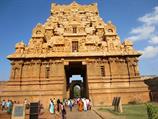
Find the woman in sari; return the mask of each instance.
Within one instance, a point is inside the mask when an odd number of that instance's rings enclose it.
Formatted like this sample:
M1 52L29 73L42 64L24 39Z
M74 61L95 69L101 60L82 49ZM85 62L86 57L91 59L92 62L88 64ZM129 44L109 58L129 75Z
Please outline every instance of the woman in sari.
M81 99L80 99L78 103L78 110L81 112L83 109L83 103Z
M51 114L54 114L54 105L53 100L50 100L50 109L49 110Z

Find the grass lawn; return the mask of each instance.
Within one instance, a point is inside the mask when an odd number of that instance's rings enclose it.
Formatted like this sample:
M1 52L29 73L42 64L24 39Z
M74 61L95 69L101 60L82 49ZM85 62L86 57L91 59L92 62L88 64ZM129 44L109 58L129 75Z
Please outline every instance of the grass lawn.
M114 112L113 109L113 107L111 107L99 108L99 111L107 111L114 115L118 117L118 119L148 119L147 115L146 106L145 104L138 104L136 105L123 105L123 113Z

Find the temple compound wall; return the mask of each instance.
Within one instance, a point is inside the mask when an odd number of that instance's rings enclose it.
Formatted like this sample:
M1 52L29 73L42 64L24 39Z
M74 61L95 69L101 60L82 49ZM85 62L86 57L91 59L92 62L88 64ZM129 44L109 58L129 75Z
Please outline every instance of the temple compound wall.
M116 27L111 22L105 23L99 15L97 7L97 4L83 5L74 2L69 5L64 5L52 4L50 16L44 24L39 24L32 30L32 36L27 45L22 42L17 43L15 47L15 52L7 57L11 62L10 80L4 83L1 83L1 91L0 93L1 99L13 99L22 101L26 98L31 101L36 101L40 100L46 107L49 102L49 99L54 97L62 99L63 98L70 98L70 85L69 78L73 75L81 75L83 78L83 85L84 97L91 99L93 105L96 106L111 105L114 97L120 96L123 104L125 104L131 101L138 100L144 102L149 101L149 89L140 77L138 65L138 59L141 54L133 48L133 43L127 39L122 43L116 31Z

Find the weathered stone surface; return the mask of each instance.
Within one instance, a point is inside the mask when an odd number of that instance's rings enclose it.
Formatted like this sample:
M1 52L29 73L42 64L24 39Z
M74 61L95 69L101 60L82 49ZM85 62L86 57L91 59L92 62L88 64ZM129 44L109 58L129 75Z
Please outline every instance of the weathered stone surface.
M69 78L74 74L79 74L83 75L85 96L92 100L93 105L111 105L113 97L120 96L122 100L122 103L127 103L135 99L139 99L143 101L149 101L148 89L143 80L141 81L138 66L138 58L141 54L133 49L133 45L131 41L125 40L122 44L119 37L117 34L116 27L111 22L105 23L99 15L97 5L95 4L85 5L81 5L75 2L74 2L69 5L58 5L53 3L51 9L51 15L44 24L39 24L33 29L31 38L27 45L22 42L16 43L15 52L7 57L11 62L10 80L0 86L1 90L0 95L3 98L13 98L16 100L23 100L27 98L31 101L36 101L41 100L44 105L48 106L49 98L69 98L70 89Z

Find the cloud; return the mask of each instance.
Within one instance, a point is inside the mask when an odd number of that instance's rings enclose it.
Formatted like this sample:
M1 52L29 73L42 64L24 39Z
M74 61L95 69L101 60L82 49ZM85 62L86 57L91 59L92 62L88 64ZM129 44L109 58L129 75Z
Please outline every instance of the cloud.
M157 5L154 9L154 11L145 15L142 17L141 17L137 19L141 22L145 22L143 23L150 25L158 24L158 7Z
M133 29L132 29L130 33L133 34L135 34L127 38L130 39L133 41L136 41L150 39L151 35L155 30L155 26L144 25Z
M158 47L151 46L147 46L143 51L140 51L144 54L140 57L143 58L153 58L158 55Z
M152 36L151 40L148 41L152 44L158 44L158 35L153 37Z
M145 58L153 58L157 56L158 54L158 6L156 6L153 10L152 12L148 13L143 16L138 18L138 21L142 24L134 28L130 31L130 36L126 39L129 39L133 41L133 42L142 41L144 41L140 43L142 43L146 41L147 41L148 45L145 47L143 51L140 51L144 54L140 57L144 59Z
M142 25L141 25L137 27L132 29L130 33L132 35L126 39L129 39L135 42L138 41L144 40L148 40L150 44L151 42L152 44L155 43L157 44L157 42L154 42L155 40L154 38L154 41L153 40L154 37L158 36L158 27L157 29L158 25L158 6L153 9L155 10L150 13L148 13L143 16L138 18L138 21L141 22Z

